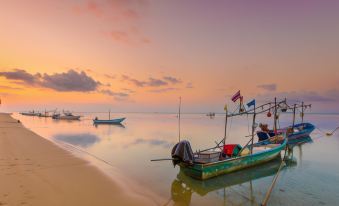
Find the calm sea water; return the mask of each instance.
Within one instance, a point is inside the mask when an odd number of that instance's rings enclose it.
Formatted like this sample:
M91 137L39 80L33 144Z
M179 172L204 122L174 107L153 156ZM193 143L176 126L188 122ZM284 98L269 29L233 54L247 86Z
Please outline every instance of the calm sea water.
M257 167L222 176L205 181L197 181L180 173L178 166L174 168L170 161L150 162L151 159L170 157L170 151L178 139L178 120L176 114L111 114L115 117L127 117L123 125L102 125L94 126L92 120L96 115L100 118L107 118L107 114L82 113L82 121L67 121L25 116L13 114L15 118L20 119L26 127L79 156L86 159L108 174L112 173L112 167L102 163L101 159L113 166L115 172L122 174L136 184L149 189L154 194L162 198L161 205L260 205L280 164L279 160ZM338 205L339 199L339 131L332 136L326 136L321 131L327 132L339 126L339 115L314 115L310 114L305 116L305 121L315 124L317 128L311 135L311 141L295 147L280 175L269 201L270 205ZM193 150L202 149L215 146L215 141L220 141L224 134L224 115L218 115L213 119L201 114L183 114L181 124L181 139L190 140ZM227 143L238 143L243 145L250 139L245 135L249 135L251 120L251 116L230 119L227 135ZM280 126L286 126L291 123L291 114L283 114L280 118ZM263 115L256 121L271 124L273 120Z

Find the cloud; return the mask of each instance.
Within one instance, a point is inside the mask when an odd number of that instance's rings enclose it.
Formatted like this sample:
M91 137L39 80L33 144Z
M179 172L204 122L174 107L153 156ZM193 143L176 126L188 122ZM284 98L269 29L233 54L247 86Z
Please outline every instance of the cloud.
M122 75L122 78L125 82L125 80L128 81L138 87L142 87L146 85L147 83L143 81L140 81L136 79L130 77L126 75Z
M283 98L287 98L288 103L289 102L300 102L302 101L311 103L314 102L331 102L338 101L339 99L339 91L328 91L321 93L320 93L313 91L289 91L291 92L287 92L271 93L261 94L256 97L260 100L266 101L268 99L272 99L275 97L282 99Z
M174 77L168 76L164 76L163 79L169 82L175 84L183 82L181 80Z
M100 90L100 92L107 95L116 97L125 98L129 96L129 94L121 92L114 92L110 90Z
M128 33L123 31L112 31L108 33L110 34L109 35L114 41L126 43L131 43L131 40Z
M149 78L145 81L135 79L130 77L126 75L122 75L122 80L124 81L128 81L138 87L146 87L144 86L155 87L167 86L171 84L173 84L172 85L181 83L183 82L179 79L174 77L169 76L165 76L161 79L151 77Z
M172 91L178 90L178 88L160 88L162 89L158 89L150 90L150 92L157 93L162 93Z
M13 90L22 90L23 88L14 87L8 86L1 86L0 84L0 89L4 89Z
M78 72L72 69L67 72L61 73L55 73L51 75L47 74L46 73L42 75L38 73L34 75L29 73L24 70L19 69L15 69L15 70L7 72L0 72L0 76L2 76L10 80L17 80L26 85L38 87L49 88L58 91L78 91L82 92L95 91L101 83L96 81L91 77L84 72Z
M45 74L42 77L41 82L40 84L44 87L53 89L57 91L77 91L84 92L95 91L101 83L95 80L84 72L77 72L71 69L67 72L61 73L56 73L51 75Z
M194 88L192 82L188 82L186 85L186 89L187 88L191 89Z
M147 81L147 85L153 87L157 87L167 85L169 84L167 82L160 79L149 78L148 83Z
M267 91L272 91L270 92L276 91L277 87L277 85L275 84L263 84L261 85L257 85L257 87L263 89Z
M28 73L24 70L20 69L15 69L12 71L4 72L0 72L0 76L2 76L6 78L7 79L13 80L17 80L27 84L35 84L37 80L38 80L41 75L38 73L35 75L31 75L33 74Z
M144 44L148 44L152 42L146 37L137 29L137 25L144 15L144 13L148 7L149 3L145 0L113 0L97 1L91 0L87 1L85 0L79 2L73 9L77 15L85 15L94 16L96 20L100 21L100 23L108 27L103 33L115 42L123 43L129 45ZM122 24L126 25L122 28L121 26L118 26Z
M116 79L116 75L106 74L104 74L105 77L111 79Z

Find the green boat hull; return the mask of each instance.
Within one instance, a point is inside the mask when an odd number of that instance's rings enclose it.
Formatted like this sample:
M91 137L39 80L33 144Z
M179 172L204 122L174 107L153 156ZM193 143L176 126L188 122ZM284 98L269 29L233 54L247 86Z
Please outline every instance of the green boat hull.
M285 148L287 140L285 139L283 143L279 146L265 151L255 153L251 155L241 156L211 163L204 164L194 163L193 165L189 165L184 163L179 164L181 170L187 175L197 179L203 180L211 178L217 176L229 173L258 165L265 163L274 159L280 154L281 150Z

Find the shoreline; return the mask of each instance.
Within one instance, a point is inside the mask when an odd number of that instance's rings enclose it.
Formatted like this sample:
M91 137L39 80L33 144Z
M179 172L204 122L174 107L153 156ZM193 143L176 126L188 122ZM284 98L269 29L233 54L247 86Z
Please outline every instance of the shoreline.
M20 123L8 114L0 113L0 179L1 183L0 192L0 205L73 205L157 205L156 200L150 198L141 194L145 192L136 192L135 189L142 189L142 187L132 189L122 183L118 176L116 180L112 179L88 162L75 156L75 155L52 142L38 135L26 128Z

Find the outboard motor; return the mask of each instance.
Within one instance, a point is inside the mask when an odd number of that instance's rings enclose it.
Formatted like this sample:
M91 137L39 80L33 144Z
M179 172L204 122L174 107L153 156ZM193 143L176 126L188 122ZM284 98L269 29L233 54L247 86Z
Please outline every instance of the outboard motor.
M181 162L189 164L193 164L194 159L194 155L190 145L189 141L185 140L181 140L183 141L178 142L172 149L171 155L173 159L172 161L174 166L177 164L179 164Z

